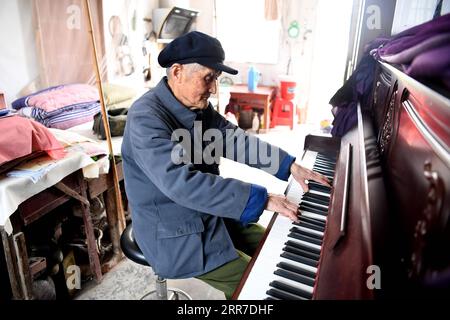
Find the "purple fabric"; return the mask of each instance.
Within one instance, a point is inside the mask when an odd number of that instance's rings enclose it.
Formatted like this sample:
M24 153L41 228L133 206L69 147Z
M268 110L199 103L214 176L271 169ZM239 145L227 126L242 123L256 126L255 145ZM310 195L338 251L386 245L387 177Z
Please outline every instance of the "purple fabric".
M334 94L329 103L334 107L332 111L334 118L331 135L341 137L357 124L357 106L358 102L365 104L366 100L370 95L373 83L373 75L376 62L373 57L367 54L362 59L351 76L341 88Z
M440 46L450 43L450 33L446 33L448 34L443 34L435 35L425 40L424 41L402 51L396 54L388 56L383 56L383 60L389 63L398 64L403 64L411 62L416 56L426 51L434 48Z
M370 54L365 55L351 76L344 85L335 94L329 102L333 107L332 112L334 116L333 127L331 132L333 136L342 136L357 124L357 105L359 101L364 106L370 96L373 82L375 62L374 58L383 60L389 63L402 65L403 70L413 78L425 78L431 80L440 80L450 89L450 14L441 17L404 31L391 38L379 38L366 45L365 52Z
M450 43L446 44L448 45L429 50L422 53L415 57L413 61L410 65L405 71L408 75L414 78L431 78L437 75L443 75L443 71L448 74L450 70Z
M406 30L396 35L389 40L389 42L379 49L379 54L381 57L398 53L406 49L416 45L421 42L435 35L442 34L450 32L450 14L448 14Z
M416 79L429 81L440 82L450 89L448 75L450 71L450 14L448 14L404 31L371 52L373 56L383 61L394 64L400 65L405 73Z

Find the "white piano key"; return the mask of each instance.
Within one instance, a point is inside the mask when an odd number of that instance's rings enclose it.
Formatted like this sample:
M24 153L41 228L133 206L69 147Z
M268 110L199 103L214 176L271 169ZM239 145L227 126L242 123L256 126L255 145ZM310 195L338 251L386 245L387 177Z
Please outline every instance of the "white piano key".
M302 209L299 209L299 210L301 213L301 215L306 217L311 218L325 222L326 220L326 216L321 215L314 213L312 213Z

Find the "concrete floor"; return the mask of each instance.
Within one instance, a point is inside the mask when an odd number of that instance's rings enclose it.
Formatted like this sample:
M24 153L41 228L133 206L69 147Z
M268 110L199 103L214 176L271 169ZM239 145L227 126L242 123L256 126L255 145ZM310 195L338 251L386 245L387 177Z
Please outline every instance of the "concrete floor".
M155 276L151 268L142 266L125 259L105 275L103 281L99 284L91 283L85 286L75 298L78 300L135 300L140 298L146 293L154 288ZM221 176L239 179L243 181L255 183L266 187L269 193L276 193L283 194L287 186L287 182L281 181L274 177L260 170L248 167L223 158L220 166ZM300 157L303 147L304 139L306 134L313 131L314 128L306 126L298 126L292 131L285 127L277 127L264 134L258 136L265 141L278 146L295 156ZM224 294L220 291L197 279L193 278L191 279L175 280L168 280L168 287L173 286L187 292L195 300L216 300L225 299ZM265 211L258 222L266 227L273 213Z

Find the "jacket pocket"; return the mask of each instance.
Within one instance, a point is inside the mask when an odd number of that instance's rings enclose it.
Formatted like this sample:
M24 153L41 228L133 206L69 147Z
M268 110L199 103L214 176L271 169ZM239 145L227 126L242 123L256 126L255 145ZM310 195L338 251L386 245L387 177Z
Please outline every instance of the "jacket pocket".
M181 222L162 222L158 223L157 228L157 238L160 239L173 238L191 234L196 233L200 233L204 231L204 226L203 222L201 218L197 218L192 220Z
M189 221L177 222L161 222L157 224L157 267L155 271L161 276L168 278L182 278L203 273L204 267L204 262L202 233L204 230L203 220L199 217Z

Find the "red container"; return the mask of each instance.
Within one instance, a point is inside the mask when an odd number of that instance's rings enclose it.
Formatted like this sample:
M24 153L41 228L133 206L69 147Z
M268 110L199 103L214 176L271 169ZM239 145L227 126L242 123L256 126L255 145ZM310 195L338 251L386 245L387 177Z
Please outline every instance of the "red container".
M280 82L281 95L282 99L288 100L292 100L295 98L296 82L292 81L288 81L282 80Z

